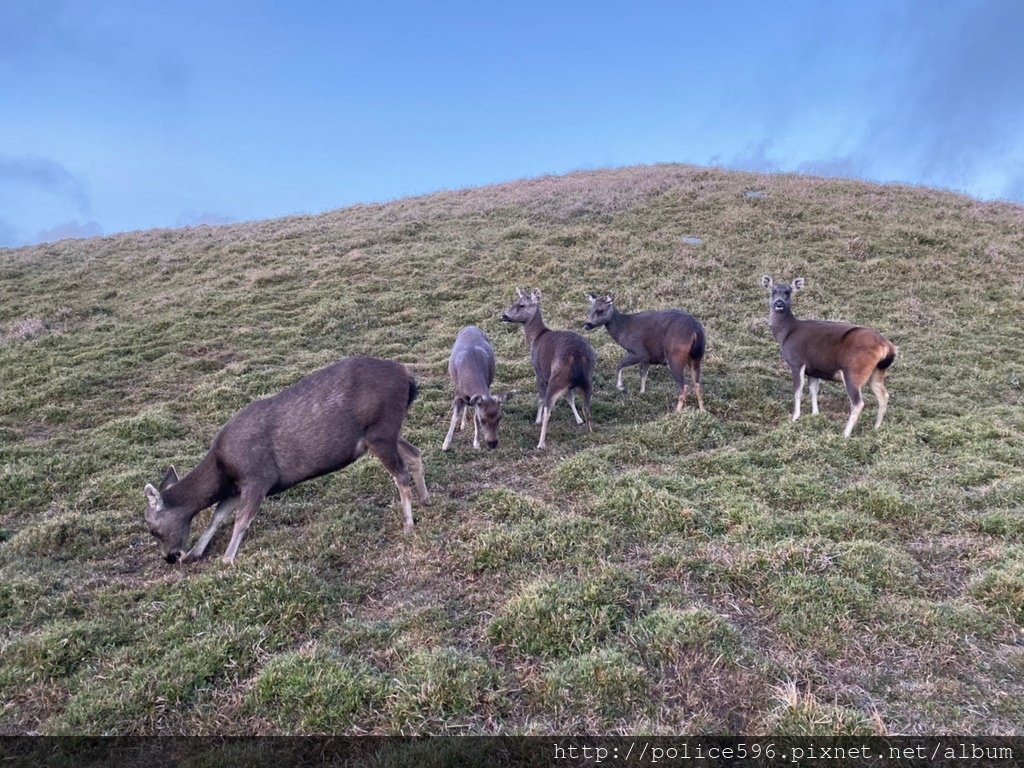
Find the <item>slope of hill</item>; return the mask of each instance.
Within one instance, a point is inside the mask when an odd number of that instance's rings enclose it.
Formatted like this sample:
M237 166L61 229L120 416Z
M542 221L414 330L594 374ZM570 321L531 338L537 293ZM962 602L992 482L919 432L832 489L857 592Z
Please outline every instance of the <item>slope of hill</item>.
M247 225L140 233L0 251L0 694L0 733L256 733L1020 733L1024 715L1024 417L1022 395L1024 209L925 189L781 175L765 176L672 165L577 173ZM422 386L404 434L423 450L434 506L416 506L417 533L402 537L396 490L372 458L266 501L231 568L219 562L228 535L218 535L205 562L182 568L164 565L144 528L142 488L170 464L190 470L232 412L341 356L360 352L407 362ZM589 335L599 354L592 436L574 426L564 403L554 409L546 452L537 452L533 373L520 329L497 321L518 287L540 287L549 326L580 328L586 314L585 291L615 290L624 310L682 306L704 321L709 337L704 374L706 412L670 413L675 391L666 370L654 368L643 396L632 368L623 394L613 384L619 349L603 330ZM886 424L873 432L873 395L851 440L840 436L849 405L839 385L823 385L822 415L790 422L790 379L768 330L763 274L808 280L795 302L796 314L872 324L899 346ZM458 329L469 322L487 330L499 354L498 387L521 392L507 407L499 451L474 452L463 434L448 454L439 450L449 419L448 351Z

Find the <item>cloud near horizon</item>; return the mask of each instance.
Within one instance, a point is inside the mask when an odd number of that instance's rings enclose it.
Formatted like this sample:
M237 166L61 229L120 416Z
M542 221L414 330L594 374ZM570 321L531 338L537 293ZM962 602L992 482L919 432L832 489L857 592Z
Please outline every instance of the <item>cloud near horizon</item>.
M757 108L740 117L754 128L742 151L714 157L711 162L725 167L762 172L780 171L849 177L881 182L897 181L951 188L985 198L1024 201L1024 158L1017 149L1019 126L1024 123L1024 100L1006 97L1017 90L1024 75L1024 61L1014 40L1024 26L1024 4L1016 0L999 0L956 7L948 13L923 0L903 8L903 19L874 41L873 63L856 87L871 91L872 100L861 100L863 112L846 116L845 135L841 144L820 147L810 159L804 134L809 123L824 114L842 115L832 102L835 71L829 64L834 51L811 43L798 54L805 58L802 79L781 88L771 87L790 69L770 69L756 76L751 92L761 94ZM815 72L831 72L825 81L815 79ZM809 30L801 37L813 41Z
M39 243L52 242L65 239L85 238L98 236L103 234L102 227L95 221L80 223L76 221L69 221L52 228L37 232L33 243Z
M181 213L177 218L175 227L189 227L206 225L211 226L223 225L237 223L237 219L219 214L214 212L206 211L200 213L193 210L189 210Z
M91 208L91 202L86 183L79 177L69 171L63 164L47 158L32 156L18 156L0 155L0 188L12 186L26 186L34 188L70 202L83 214L87 214Z
M0 222L0 247L14 247L70 237L85 237L103 233L100 224L90 220L82 224L74 220L30 234L32 226L23 215L39 204L49 205L55 201L59 209L63 209L64 216L77 214L83 218L88 218L93 206L88 186L81 177L71 172L64 164L48 158L29 155L16 156L0 154L0 204L3 208L4 217Z

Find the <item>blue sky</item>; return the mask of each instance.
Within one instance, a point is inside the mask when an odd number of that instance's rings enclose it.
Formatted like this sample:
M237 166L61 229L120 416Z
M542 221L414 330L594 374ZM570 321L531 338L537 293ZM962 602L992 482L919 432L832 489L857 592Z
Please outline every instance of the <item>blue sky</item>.
M261 219L585 168L675 162L762 171L789 171L921 184L958 190L985 199L1024 200L1024 0L748 0L458 2L199 0L1 0L0 5L0 247L138 229Z

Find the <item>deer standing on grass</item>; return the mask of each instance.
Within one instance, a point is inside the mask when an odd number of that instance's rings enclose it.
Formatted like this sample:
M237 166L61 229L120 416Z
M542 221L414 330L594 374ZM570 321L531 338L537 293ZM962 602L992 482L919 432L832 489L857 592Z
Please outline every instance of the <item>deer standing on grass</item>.
M618 311L614 304L614 294L610 293L603 297L586 294L591 306L584 328L590 330L603 325L611 337L628 352L618 362L616 388L621 391L625 390L622 378L623 369L633 365L640 365L640 394L644 393L650 365L666 365L679 388L675 411L682 411L689 389L685 379L685 371L689 370L699 409L704 410L700 377L701 366L705 350L705 332L703 326L691 314L674 309L627 314Z
M391 474L399 491L405 534L413 530L410 471L422 503L429 504L420 451L400 436L401 426L418 391L416 383L401 363L368 357L346 358L302 379L272 397L254 401L231 418L217 434L205 458L181 480L172 466L157 489L147 483L145 520L167 563L190 562L200 558L220 525L234 511L234 529L223 559L232 564L244 534L264 499L311 478L330 473L355 461L369 449ZM217 505L210 525L189 552L185 554L193 518L212 503Z
M474 416L473 448L480 449L479 432L490 450L498 447L498 429L502 416L501 407L514 393L510 392L495 395L490 392L490 386L493 382L496 366L494 351L486 334L475 326L466 326L460 330L454 343L449 361L448 371L455 388L451 423L441 449L449 450L454 432L461 417L461 430L466 424L466 415L471 405Z
M567 393L569 404L577 424L584 424L584 419L577 410L575 402L575 389L579 389L583 397L583 410L589 431L593 432L590 405L593 387L593 373L596 357L594 350L587 340L575 332L551 330L545 326L541 313L541 292L536 290L526 294L517 288L518 299L500 316L503 321L523 324L524 335L530 347L531 361L535 370L538 393L538 409L536 421L541 427L538 449L546 449L546 435L551 409L559 397Z
M889 395L884 385L884 379L897 354L897 348L874 329L840 322L797 319L791 309L792 292L802 290L805 284L804 278L796 278L791 286L784 283L774 283L769 275L761 277L762 286L770 291L770 327L775 340L779 343L783 360L791 367L794 389L794 422L799 418L804 382L808 379L813 414L818 414L817 394L821 379L844 382L851 404L851 410L843 436L850 437L864 407L861 391L866 382L878 400L878 411L875 423L876 430L880 425L886 412Z

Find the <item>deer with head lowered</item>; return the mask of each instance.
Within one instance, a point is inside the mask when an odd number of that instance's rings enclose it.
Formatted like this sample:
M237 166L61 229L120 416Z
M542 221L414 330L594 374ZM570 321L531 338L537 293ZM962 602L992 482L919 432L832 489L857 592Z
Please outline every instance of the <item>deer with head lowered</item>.
M679 388L675 411L683 410L689 389L685 379L685 372L689 370L699 409L704 410L700 377L701 366L705 350L705 332L703 326L692 315L677 309L641 312L632 314L619 312L614 303L614 294L610 293L602 297L586 294L591 306L584 328L590 330L603 325L614 340L627 351L617 365L617 389L624 390L622 375L624 368L634 365L640 365L640 393L644 393L650 365L666 365Z
M886 412L889 395L884 385L884 379L897 354L897 348L875 329L841 322L797 319L791 310L792 292L804 289L804 278L796 278L792 284L775 283L769 275L761 277L762 286L770 291L770 326L773 336L780 346L782 357L791 369L794 389L793 421L800 417L802 393L805 380L809 382L813 415L818 413L817 395L821 379L844 382L852 407L843 436L850 436L865 405L861 391L866 382L878 400L878 411L875 423L876 430L881 424Z
M594 350L587 340L575 332L551 330L544 324L541 313L541 292L537 290L525 293L517 288L517 300L500 316L503 321L522 324L525 336L530 348L531 361L535 370L538 393L538 409L536 421L541 427L538 449L546 448L546 435L551 409L558 398L567 393L569 404L577 424L587 423L589 431L593 432L590 406L593 387L593 373L596 357ZM577 410L575 400L575 389L582 392L584 419Z
M449 375L455 387L452 420L441 450L449 450L454 432L461 417L460 429L465 427L467 411L472 407L474 416L473 448L480 449L480 431L489 449L495 449L498 445L498 429L502 416L501 406L512 396L513 391L495 395L490 392L496 369L495 355L487 335L475 326L466 326L460 330L456 337L449 360Z
M234 528L223 559L232 564L244 534L264 499L306 480L346 467L368 450L377 457L392 476L398 489L406 534L413 530L410 472L422 503L429 504L420 452L399 434L418 387L404 366L394 361L365 357L346 358L304 378L275 395L252 402L230 419L215 437L205 458L182 479L171 466L158 489L147 483L145 521L168 563L189 562L200 558L221 524L234 512ZM185 554L193 518L202 510L216 503L211 523L193 547Z

